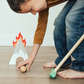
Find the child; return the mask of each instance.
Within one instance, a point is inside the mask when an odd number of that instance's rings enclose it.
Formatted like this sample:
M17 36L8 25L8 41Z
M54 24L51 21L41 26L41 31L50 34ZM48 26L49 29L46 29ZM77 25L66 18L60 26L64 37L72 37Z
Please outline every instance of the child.
M57 52L59 56L54 62L51 62L44 65L43 67L56 67L59 63L73 46L76 42L81 36L84 32L84 0L69 0L63 9L55 20L54 25L55 25L54 34L54 41ZM67 0L7 0L7 1L9 4L11 9L16 12L19 13L26 13L30 12L35 15L37 12L39 13L38 22L37 28L34 37L34 42L32 50L30 57L26 60L22 62L19 63L18 68L19 69L22 65L26 65L28 64L27 70L29 70L32 64L33 63L36 56L36 54L37 54L41 44L42 44L46 29L48 17L48 12L50 7L61 3ZM62 66L63 67L70 67L70 69L69 70L65 70L60 72L58 72L58 74L60 77L69 78L84 78L84 40L77 48L73 53L72 56L76 59L73 61L71 61L71 57L70 56Z

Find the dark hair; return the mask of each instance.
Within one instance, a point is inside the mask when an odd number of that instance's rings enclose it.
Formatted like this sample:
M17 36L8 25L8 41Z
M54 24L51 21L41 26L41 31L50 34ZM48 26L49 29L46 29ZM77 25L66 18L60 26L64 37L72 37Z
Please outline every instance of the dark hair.
M26 0L7 0L8 3L10 7L13 11L17 12L21 11L20 6L22 4L26 2Z

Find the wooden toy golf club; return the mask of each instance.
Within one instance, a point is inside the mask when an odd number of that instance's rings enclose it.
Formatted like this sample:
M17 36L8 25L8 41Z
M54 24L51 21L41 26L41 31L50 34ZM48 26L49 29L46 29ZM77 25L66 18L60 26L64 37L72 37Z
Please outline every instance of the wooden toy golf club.
M55 69L53 68L50 73L49 75L51 78L55 78L56 75L58 70L62 65L68 58L78 46L83 40L84 38L84 34L83 34L73 47L71 49L62 60Z

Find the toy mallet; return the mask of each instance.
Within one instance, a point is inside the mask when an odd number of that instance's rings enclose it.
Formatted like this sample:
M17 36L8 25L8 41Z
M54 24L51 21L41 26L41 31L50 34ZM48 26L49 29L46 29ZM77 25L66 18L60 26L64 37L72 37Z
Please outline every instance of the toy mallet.
M55 78L58 70L62 65L68 58L78 46L82 41L84 38L84 33L80 38L71 49L62 60L55 69L53 68L50 73L49 75L51 78Z

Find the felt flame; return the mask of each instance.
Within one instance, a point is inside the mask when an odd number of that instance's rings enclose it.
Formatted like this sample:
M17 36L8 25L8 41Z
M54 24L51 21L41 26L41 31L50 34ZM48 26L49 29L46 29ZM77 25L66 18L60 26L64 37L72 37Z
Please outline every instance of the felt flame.
M20 32L18 35L18 38L16 35L16 42L13 41L13 46L16 47L17 45L17 43L21 37L22 42L25 48L26 44L26 40L24 39L23 41L23 37Z

